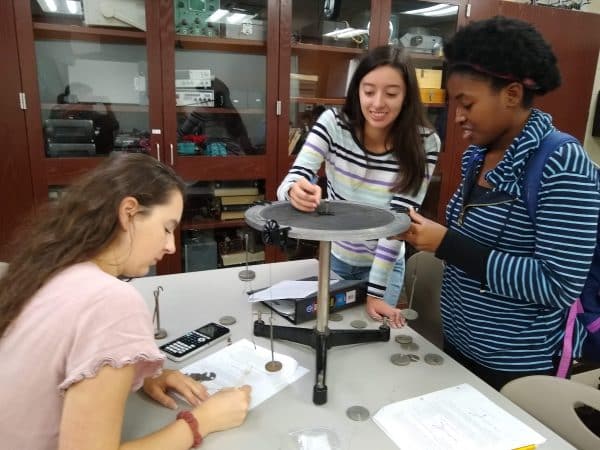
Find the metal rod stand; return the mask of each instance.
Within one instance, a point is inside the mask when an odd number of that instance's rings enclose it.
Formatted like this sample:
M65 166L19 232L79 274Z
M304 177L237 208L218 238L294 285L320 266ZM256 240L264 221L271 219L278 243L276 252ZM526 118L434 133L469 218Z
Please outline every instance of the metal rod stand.
M261 319L254 321L254 336L271 338L271 331L273 339L280 339L309 346L316 350L316 377L313 389L313 402L319 406L327 402L326 368L327 358L327 351L330 347L360 343L390 341L390 328L385 323L376 330L332 330L328 329L329 307L330 257L331 241L320 241L319 250L319 264L317 306L317 317L316 328L310 329L286 326L269 326Z

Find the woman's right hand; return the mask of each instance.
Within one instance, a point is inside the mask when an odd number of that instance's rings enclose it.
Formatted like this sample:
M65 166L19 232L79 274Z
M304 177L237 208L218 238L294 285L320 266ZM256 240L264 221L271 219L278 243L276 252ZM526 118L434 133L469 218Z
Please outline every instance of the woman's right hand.
M214 394L193 410L194 415L198 421L200 434L204 437L212 432L224 430L241 425L246 418L250 402L251 387L246 385L236 388L226 388Z
M288 196L293 207L301 211L308 212L312 212L318 207L322 194L320 186L310 183L306 178L302 177L293 184L289 191Z

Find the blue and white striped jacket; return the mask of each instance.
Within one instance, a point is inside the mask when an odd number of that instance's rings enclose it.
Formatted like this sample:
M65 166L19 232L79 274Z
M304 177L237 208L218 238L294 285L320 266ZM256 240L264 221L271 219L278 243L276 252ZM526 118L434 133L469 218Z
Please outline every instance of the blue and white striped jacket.
M600 203L600 186L594 164L580 145L571 143L563 145L549 157L541 177L535 227L521 198L521 177L529 156L536 151L541 140L554 129L551 116L534 109L522 131L515 139L498 165L484 176L494 188L480 204L463 206L465 171L472 152L486 152L485 148L470 146L463 155L462 164L463 180L447 206L446 217L448 226L471 239L494 249L488 257L485 284L468 277L463 271L451 265L446 266L441 302L445 338L463 353L483 365L495 370L519 372L552 370L554 357L560 351L568 308L581 291L589 269L595 245ZM574 357L580 356L585 332L579 323L574 332Z

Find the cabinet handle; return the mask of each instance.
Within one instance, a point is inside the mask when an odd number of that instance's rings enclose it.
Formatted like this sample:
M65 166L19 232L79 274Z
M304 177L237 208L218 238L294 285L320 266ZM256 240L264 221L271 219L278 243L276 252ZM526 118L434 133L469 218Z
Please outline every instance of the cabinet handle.
M160 149L160 145L158 142L156 145L157 154L157 158L160 163L161 160Z
M174 164L174 147L172 143L170 145L170 154L171 166L175 165Z

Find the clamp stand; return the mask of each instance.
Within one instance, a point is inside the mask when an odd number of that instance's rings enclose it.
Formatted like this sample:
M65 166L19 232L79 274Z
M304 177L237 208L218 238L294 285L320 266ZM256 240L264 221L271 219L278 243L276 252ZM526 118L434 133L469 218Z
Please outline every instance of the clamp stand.
M317 319L316 328L310 329L288 326L270 326L260 319L255 321L253 329L254 335L267 338L271 337L310 346L316 350L316 378L313 390L313 403L320 405L327 402L326 370L327 366L327 350L331 347L358 343L390 341L390 329L386 322L376 330L330 330L328 326L329 314L330 262L331 240L365 240L391 236L405 231L410 226L410 220L406 214L395 214L384 209L356 203L332 200L325 203L325 211L317 211L313 213L304 213L296 210L287 202L275 202L271 204L254 206L247 210L245 216L249 225L258 230L262 230L264 243L284 245L287 236L319 241L319 265L317 303Z

